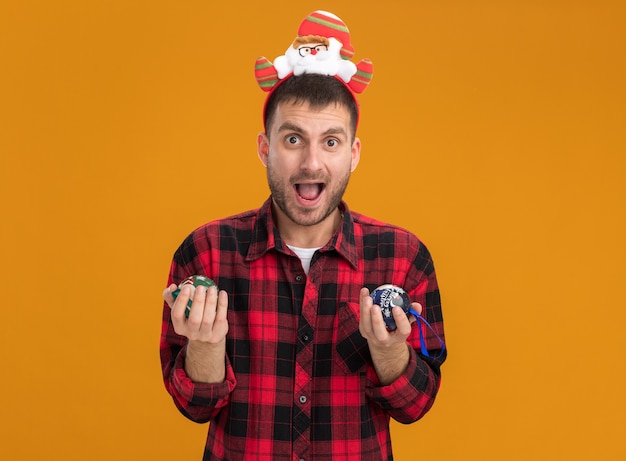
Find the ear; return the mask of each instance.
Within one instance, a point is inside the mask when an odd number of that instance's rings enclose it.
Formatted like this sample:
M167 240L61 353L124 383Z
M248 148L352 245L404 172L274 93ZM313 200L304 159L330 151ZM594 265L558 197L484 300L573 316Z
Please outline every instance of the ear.
M351 150L352 157L351 160L351 172L354 172L360 160L361 144L360 140L357 136L353 143Z
M257 135L257 153L260 160L266 168L267 166L267 161L269 149L269 139L265 133L262 132Z

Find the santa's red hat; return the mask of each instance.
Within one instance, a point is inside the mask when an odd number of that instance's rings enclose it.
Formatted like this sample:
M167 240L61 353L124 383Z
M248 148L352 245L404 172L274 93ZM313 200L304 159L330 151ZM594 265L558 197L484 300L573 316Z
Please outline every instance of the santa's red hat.
M342 43L341 55L343 59L350 60L354 54L354 49L350 42L350 35L348 27L340 18L333 14L322 10L318 10L309 14L302 22L298 29L298 36L316 35L329 38L333 37Z

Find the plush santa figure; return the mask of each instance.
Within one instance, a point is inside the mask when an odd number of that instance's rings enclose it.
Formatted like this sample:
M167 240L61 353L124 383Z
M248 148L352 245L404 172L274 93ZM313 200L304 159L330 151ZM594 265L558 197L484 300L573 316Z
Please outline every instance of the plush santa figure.
M262 90L270 92L282 80L292 75L301 75L305 73L313 73L334 76L341 80L355 93L361 93L371 80L373 67L370 59L363 59L356 65L349 60L354 55L354 50L350 42L349 30L343 21L334 14L319 10L308 15L301 23L296 38L283 55L277 57L273 63L264 57L257 58L255 69L255 77Z
M325 75L338 76L347 84L357 70L356 65L350 61L342 59L340 53L343 44L333 37L329 38L313 35L297 37L293 44L286 50L285 55L276 58L274 64L279 80L292 73L297 76L306 73L316 73Z

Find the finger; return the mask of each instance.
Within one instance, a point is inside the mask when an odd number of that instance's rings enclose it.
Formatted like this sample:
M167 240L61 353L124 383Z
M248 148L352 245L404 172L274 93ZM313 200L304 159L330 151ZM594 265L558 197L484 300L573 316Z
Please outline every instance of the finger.
M366 287L362 287L359 294L360 296L360 301L362 302L366 297L370 297L370 293L368 288Z
M195 287L195 292L193 295L192 303L187 320L189 326L192 331L195 331L199 330L203 321L205 303L207 295L207 291L206 287L202 286Z
M182 334L182 330L186 320L185 315L185 311L189 300L192 294L192 286L187 285L182 287L182 288L171 308L171 316L175 329L178 334Z
M221 290L218 295L216 314L213 327L213 330L220 339L224 337L227 333L229 328L228 325L227 313L228 311L228 296L227 291Z
M171 309L173 305L175 300L174 299L172 293L178 287L174 284L172 284L166 288L163 292L162 294L163 298Z
M371 325L372 331L378 341L383 342L389 339L389 333L386 326L380 306L374 304L371 311Z
M371 321L371 312L373 304L373 300L370 296L368 289L364 287L360 291L360 313L359 328L362 336L367 337L370 333L372 328Z
M216 320L227 320L228 302L228 294L224 289L219 292L218 298Z
M402 308L398 306L394 306L392 310L392 314L395 321L397 327L395 331L397 335L408 336L411 331L411 323L405 312ZM410 316L414 319L413 315Z
M202 322L202 330L206 329L209 331L212 329L216 314L217 294L217 288L214 286L212 286L207 289L204 304Z
M411 310L415 312L419 315L421 315L422 309L422 305L416 302L412 302L414 303L411 303ZM410 324L416 323L418 319L416 315L412 312L408 312L407 314Z

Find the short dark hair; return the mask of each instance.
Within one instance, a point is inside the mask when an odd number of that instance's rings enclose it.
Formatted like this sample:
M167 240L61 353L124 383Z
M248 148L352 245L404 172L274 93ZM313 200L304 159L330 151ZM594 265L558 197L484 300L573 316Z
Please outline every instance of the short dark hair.
M304 74L297 76L292 76L281 83L269 96L265 105L264 119L266 132L271 124L278 105L283 102L307 103L314 109L320 109L332 104L346 107L351 117L352 136L354 139L359 113L357 102L349 89L340 81L336 77L317 74Z

